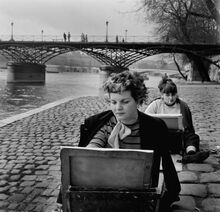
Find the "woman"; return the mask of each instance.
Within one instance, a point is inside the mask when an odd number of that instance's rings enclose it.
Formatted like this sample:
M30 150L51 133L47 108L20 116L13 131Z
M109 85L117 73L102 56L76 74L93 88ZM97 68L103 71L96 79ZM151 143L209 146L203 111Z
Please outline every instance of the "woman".
M183 158L182 162L185 163L194 162L198 163L203 161L207 158L209 157L209 152L200 152L199 149L199 145L200 139L198 135L195 132L193 125L192 117L191 112L187 104L182 100L178 97L177 87L175 83L170 79L167 77L163 77L158 86L161 96L161 97L151 102L148 106L145 112L147 114L182 114L183 118L184 136L184 141L185 151L186 155Z
M124 71L124 72L111 76L106 82L103 87L109 98L111 110L95 115L86 119L84 125L81 126L81 137L79 146L86 146L92 148L118 148L154 150L153 178L152 186L157 186L159 172L160 160L162 157L162 164L166 188L166 191L161 202L161 211L168 211L169 206L175 201L179 200L180 185L174 165L166 145L163 144L168 134L168 130L165 123L160 119L154 118L139 111L137 107L145 102L147 95L147 88L145 87L144 80L138 73L132 73L128 71Z

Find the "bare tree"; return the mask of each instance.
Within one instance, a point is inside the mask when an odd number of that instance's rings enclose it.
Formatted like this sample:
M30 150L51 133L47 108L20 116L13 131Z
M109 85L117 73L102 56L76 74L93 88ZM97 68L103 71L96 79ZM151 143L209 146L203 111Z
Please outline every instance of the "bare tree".
M219 12L217 8L218 0L141 0L141 6L139 10L144 10L146 20L152 21L157 25L155 33L160 35L161 42L162 41L177 43L214 43L218 42L219 36L219 26L220 18ZM202 81L210 81L208 72L210 64L205 60L200 57L191 54L187 54L188 59L192 62L192 65L195 71L197 71L201 77Z

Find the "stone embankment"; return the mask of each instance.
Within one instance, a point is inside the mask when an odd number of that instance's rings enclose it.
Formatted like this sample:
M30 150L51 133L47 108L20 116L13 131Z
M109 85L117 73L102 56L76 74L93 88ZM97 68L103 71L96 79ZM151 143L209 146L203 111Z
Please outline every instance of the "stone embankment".
M56 199L59 190L61 174L60 171L60 146L77 146L79 139L79 127L85 118L108 108L107 104L102 98L96 97L81 97L57 105L53 105L49 108L25 115L9 120L1 125L0 130L0 212L48 212L56 209ZM196 131L201 137L201 149L208 149L212 152L210 156L203 164L188 164L183 166L178 172L182 187L181 196L181 201L175 204L174 211L179 212L201 211L202 212L216 212L220 211L220 86L212 85L202 86L204 85L181 85L179 89L180 96L188 103L192 111L194 123ZM156 96L155 90L150 90L150 99ZM144 110L145 106L140 109Z

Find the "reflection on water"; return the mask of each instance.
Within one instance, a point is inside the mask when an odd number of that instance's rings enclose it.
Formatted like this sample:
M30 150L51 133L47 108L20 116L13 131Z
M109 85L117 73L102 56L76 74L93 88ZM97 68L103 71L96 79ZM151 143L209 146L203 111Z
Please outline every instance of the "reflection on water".
M46 83L44 84L20 84L6 84L7 79L5 72L0 72L0 120L19 113L42 106L42 105L70 96L74 96L76 97L81 96L98 95L98 89L100 80L98 74L90 73L54 73L46 74Z
M45 86L41 84L37 85L27 85L17 84L19 85L11 84L6 84L5 87L1 88L0 93L0 109L0 119L7 117L11 115L16 114L20 111L21 112L34 108L38 107L43 104L48 102L44 100L44 96L46 92L46 88Z
M30 85L24 84L8 84L5 89L7 98L7 102L12 105L14 101L14 105L20 106L28 104L30 104L36 99L42 99L45 92L45 86L41 84Z

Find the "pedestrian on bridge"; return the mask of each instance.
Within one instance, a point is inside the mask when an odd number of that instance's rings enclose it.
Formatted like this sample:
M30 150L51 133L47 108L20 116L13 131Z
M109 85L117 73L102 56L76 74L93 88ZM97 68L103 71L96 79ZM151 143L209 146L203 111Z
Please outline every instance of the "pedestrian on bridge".
M71 35L69 31L67 37L68 35L68 42L70 42L70 39Z
M67 37L65 31L63 34L64 42L66 42Z
M83 32L81 35L81 42L83 42L84 44L85 40L85 36Z
M116 43L118 43L119 42L118 35L116 35Z

